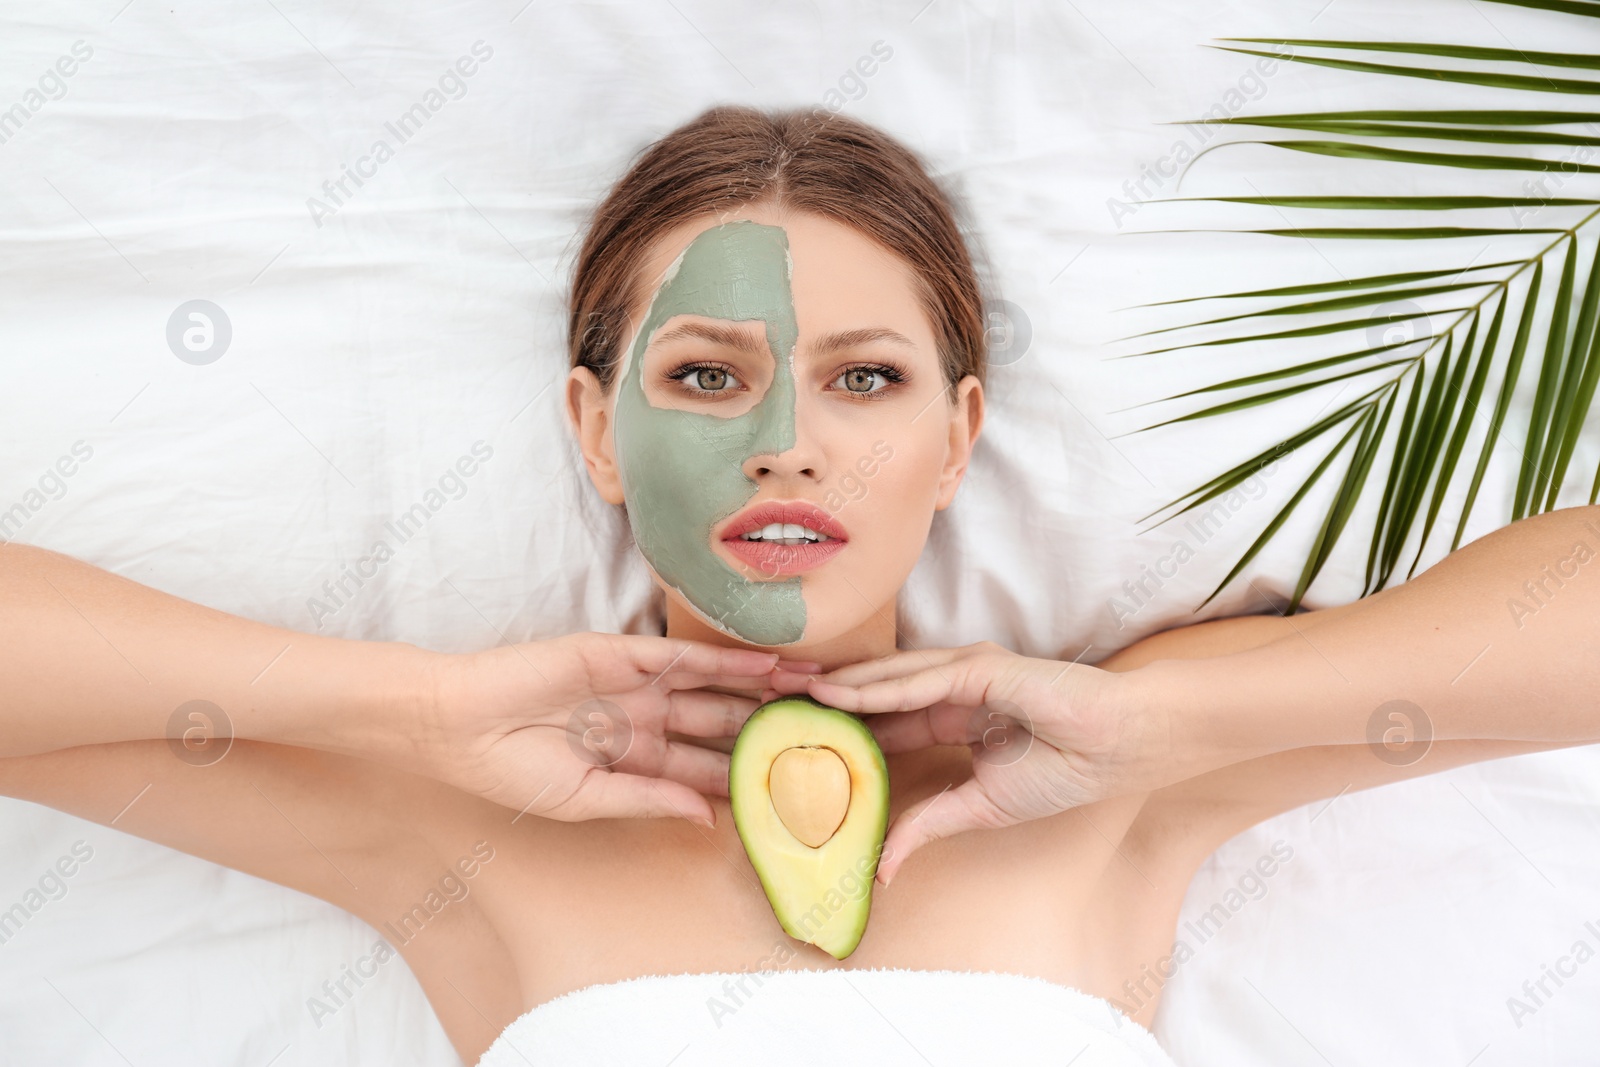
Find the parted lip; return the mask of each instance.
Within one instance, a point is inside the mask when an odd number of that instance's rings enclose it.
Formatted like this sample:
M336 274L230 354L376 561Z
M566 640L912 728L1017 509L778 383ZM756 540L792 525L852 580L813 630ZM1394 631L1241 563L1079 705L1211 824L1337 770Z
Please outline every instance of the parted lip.
M737 540L747 533L774 523L790 523L805 526L842 542L849 540L845 530L828 512L813 503L805 501L767 501L749 508L735 515L723 529L719 540Z

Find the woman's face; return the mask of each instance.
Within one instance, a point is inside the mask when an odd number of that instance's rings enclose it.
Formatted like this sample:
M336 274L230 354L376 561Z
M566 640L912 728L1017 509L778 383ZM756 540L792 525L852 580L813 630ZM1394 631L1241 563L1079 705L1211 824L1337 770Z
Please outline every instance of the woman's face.
M922 551L934 512L951 503L982 423L982 388L973 376L947 389L939 366L933 329L916 299L912 274L896 256L848 226L818 216L762 206L690 221L663 235L640 270L647 299L626 344L610 396L601 397L592 372L574 369L568 397L592 479L607 501L625 504L636 542L673 608L688 610L701 625L753 648L783 648L789 654L838 644L863 631L894 637L894 598ZM752 522L765 528L755 533L822 535L814 544L741 537Z

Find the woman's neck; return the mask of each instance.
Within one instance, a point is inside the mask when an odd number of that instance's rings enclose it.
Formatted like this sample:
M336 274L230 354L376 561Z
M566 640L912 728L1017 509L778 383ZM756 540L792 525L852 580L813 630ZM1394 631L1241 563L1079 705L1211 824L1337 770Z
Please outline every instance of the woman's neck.
M667 637L689 639L724 647L776 652L785 660L819 662L825 673L854 663L891 655L897 650L895 614L895 605L893 601L876 611L853 630L824 641L776 647L752 645L709 625L670 595L667 599Z
M858 662L890 655L897 651L894 601L890 603L854 630L827 641L773 649L751 645L705 624L700 618L668 596L666 637L697 640L722 647L757 648L762 651L778 651L784 659L818 661L825 672ZM886 756L893 794L919 798L960 782L971 775L971 755L966 745L934 746ZM700 738L668 733L669 740L682 741L727 752L732 750L734 738ZM761 699L764 690L743 690L712 686L711 690Z

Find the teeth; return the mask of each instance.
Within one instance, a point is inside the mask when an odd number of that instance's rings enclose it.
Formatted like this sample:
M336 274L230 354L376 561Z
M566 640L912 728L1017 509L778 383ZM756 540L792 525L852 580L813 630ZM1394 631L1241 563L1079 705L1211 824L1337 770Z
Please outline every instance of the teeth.
M743 540L795 545L831 541L828 536L810 528L799 524L771 523L766 526L742 535Z

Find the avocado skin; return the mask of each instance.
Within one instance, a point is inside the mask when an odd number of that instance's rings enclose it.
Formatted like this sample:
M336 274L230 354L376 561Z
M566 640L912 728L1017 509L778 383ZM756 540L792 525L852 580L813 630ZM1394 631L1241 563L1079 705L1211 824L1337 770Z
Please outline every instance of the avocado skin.
M794 939L815 945L842 961L857 948L868 922L875 874L888 824L889 784L886 762L874 736L860 718L804 695L777 698L758 707L742 727L730 758L729 789L732 812L738 833L780 926ZM814 850L795 840L777 817L765 785L772 761L784 748L821 743L843 757L851 774L851 799L845 820L832 839Z

